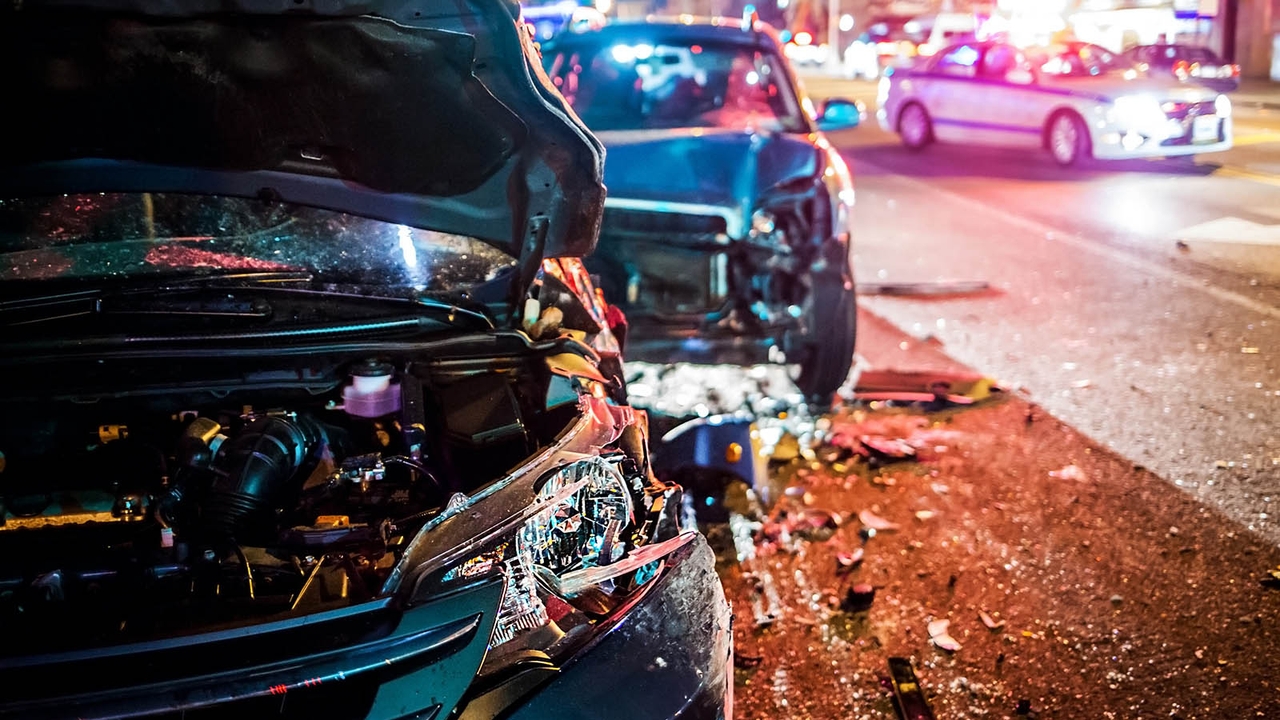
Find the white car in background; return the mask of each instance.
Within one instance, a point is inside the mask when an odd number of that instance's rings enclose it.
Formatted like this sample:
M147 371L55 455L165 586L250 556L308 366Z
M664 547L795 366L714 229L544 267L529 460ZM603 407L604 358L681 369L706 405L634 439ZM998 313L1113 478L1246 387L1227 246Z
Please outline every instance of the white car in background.
M883 129L898 133L906 147L917 150L934 141L1047 149L1056 162L1067 167L1087 158L1110 159L1176 156L1223 151L1232 147L1231 105L1226 96L1208 88L1179 83L1170 79L1149 77L1106 49L1079 41L1024 49L1004 42L975 42L952 45L913 69L898 69L880 80L877 117Z

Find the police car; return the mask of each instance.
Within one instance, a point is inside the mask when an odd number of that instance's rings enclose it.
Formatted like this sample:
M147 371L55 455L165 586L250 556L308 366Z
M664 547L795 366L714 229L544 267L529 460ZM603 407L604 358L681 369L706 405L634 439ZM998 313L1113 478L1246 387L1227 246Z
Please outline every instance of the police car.
M898 133L906 147L919 150L933 141L1046 149L1057 163L1067 167L1087 158L1110 159L1175 156L1224 151L1232 146L1231 104L1227 97L1211 89L1147 75L1103 47L1081 42L1068 42L1026 49L1002 41L964 42L949 47L912 69L899 69L880 79L877 117L883 129Z

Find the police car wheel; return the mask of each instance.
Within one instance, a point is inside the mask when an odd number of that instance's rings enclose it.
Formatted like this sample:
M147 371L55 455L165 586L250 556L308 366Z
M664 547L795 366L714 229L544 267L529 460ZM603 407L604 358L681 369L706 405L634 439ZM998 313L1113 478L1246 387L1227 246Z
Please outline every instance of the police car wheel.
M898 130L904 144L908 149L917 150L929 144L933 140L931 121L925 109L917 103L912 102L902 109L899 119Z
M1084 157L1088 155L1089 141L1086 128L1076 114L1068 112L1059 112L1050 122L1047 140L1048 148L1056 163L1064 167L1075 165Z

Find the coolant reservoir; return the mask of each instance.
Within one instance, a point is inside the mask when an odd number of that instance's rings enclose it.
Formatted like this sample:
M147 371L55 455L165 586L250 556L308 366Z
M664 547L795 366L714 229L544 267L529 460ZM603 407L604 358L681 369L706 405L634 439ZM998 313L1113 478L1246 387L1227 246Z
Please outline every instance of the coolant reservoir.
M351 372L352 383L343 390L344 408L350 415L367 418L375 418L398 412L401 406L400 384L392 382L393 368L389 363L369 360L354 367Z

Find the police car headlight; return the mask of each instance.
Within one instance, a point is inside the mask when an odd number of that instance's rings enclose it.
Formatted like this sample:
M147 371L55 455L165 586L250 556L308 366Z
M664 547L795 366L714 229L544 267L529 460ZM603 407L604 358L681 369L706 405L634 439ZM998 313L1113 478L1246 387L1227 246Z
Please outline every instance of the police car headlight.
M1229 98L1225 95L1218 95L1215 101L1215 114L1221 118L1225 118L1231 116L1232 107Z
M1128 130L1133 130L1150 134L1154 134L1162 130L1167 121L1167 117L1161 108L1160 104L1155 98L1148 96L1124 96L1114 99L1112 111L1114 122Z

